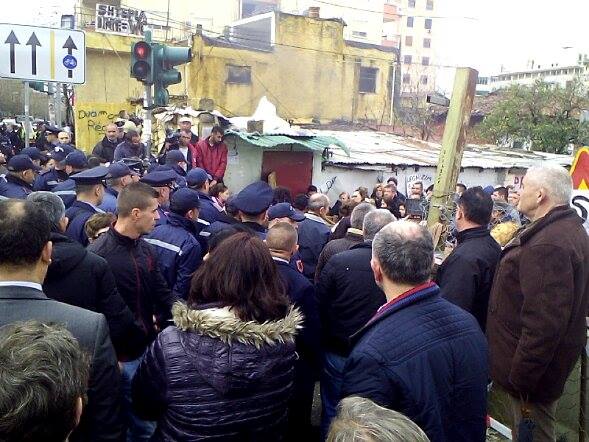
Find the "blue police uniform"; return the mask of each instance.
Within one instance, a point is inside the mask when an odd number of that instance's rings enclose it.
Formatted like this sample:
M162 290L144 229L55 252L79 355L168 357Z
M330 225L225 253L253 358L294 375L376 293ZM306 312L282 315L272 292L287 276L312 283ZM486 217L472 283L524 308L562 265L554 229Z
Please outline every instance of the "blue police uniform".
M10 173L11 172L23 172L27 170L32 170L37 172L41 169L34 164L29 156L25 155L15 155L8 161L7 170L9 171L4 180L0 181L0 196L7 198L25 199L27 195L33 192L33 186L21 179L17 176Z
M169 212L166 223L158 226L144 239L155 247L158 258L158 264L163 275L173 293L180 298L186 299L189 291L192 275L200 265L202 261L202 249L197 239L198 234L194 222L174 212Z
M75 181L69 177L68 179L58 184L53 188L52 192L60 197L65 205L66 209L70 208L76 200L76 188Z
M68 179L68 176L65 170L58 170L53 168L49 170L42 172L36 179L33 187L35 191L51 191L60 183Z
M114 188L107 187L105 190L102 203L97 207L105 212L116 213L117 209L117 201L118 193Z
M269 208L273 198L273 192L270 186L266 182L258 181L247 186L243 189L233 198L232 203L240 212L254 216L261 214ZM253 230L256 235L263 239L266 239L266 228L254 222L243 222L242 224Z
M88 239L85 230L85 224L88 219L96 213L102 213L103 211L87 202L75 200L69 209L67 209L65 214L69 221L65 234L69 238L78 242L84 246L88 246ZM103 166L99 166L94 168L80 172L71 176L72 181L86 185L100 184L106 177L109 169Z
M175 182L177 175L173 170L168 168L166 169L157 169L152 171L148 173L139 180L153 187L161 187L172 186ZM158 226L167 223L167 213L165 210L165 208L160 205L157 210L158 210L159 218L156 222L156 226Z
M331 229L321 218L316 215L308 213L305 220L299 223L299 250L303 263L303 273L311 280L313 280L319 256L325 245L328 241L331 233Z
M211 224L218 220L220 217L220 213L218 209L214 205L211 196L203 192L198 191L201 202L199 218L204 220Z

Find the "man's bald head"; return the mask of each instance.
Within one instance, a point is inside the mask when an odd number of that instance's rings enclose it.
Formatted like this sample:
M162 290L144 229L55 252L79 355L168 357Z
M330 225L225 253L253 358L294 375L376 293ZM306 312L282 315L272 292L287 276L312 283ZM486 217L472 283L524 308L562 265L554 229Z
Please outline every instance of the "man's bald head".
M394 283L412 285L419 285L429 280L433 264L434 245L431 235L426 228L418 224L407 221L398 221L389 224L380 230L376 235L373 241L373 259L378 265L384 277Z
M330 203L329 199L325 194L315 193L309 197L308 204L308 210L317 214L327 213Z
M279 222L270 228L267 233L266 240L266 244L271 251L287 252L289 253L294 250L298 241L298 235L296 229L291 224L284 222Z

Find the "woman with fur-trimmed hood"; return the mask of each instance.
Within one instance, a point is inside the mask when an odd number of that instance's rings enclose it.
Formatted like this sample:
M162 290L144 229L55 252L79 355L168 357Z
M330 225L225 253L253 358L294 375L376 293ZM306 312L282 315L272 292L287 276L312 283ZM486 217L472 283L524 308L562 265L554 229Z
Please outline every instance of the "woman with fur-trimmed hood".
M278 441L284 437L287 415L287 405L294 379L295 345L294 340L298 329L302 327L302 314L290 305L280 283L278 274L268 249L261 240L246 233L238 233L224 240L211 254L194 276L187 304L176 303L173 309L174 325L161 332L146 354L133 382L133 401L137 412L142 418L157 421L157 428L152 440L165 441L221 440L226 441Z

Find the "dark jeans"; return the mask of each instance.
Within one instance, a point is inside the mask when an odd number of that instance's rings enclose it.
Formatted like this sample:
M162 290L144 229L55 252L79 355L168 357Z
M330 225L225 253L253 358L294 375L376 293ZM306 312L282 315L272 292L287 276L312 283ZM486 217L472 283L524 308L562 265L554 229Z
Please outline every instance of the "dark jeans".
M325 440L332 420L337 415L337 406L341 398L341 391L343 380L343 374L344 368L347 358L333 353L325 352L323 360L323 367L321 375L321 398L322 404L321 429L322 439Z
M133 442L148 441L154 433L156 427L156 423L151 421L145 421L138 418L133 411L132 404L132 400L131 387L133 378L143 358L141 357L132 361L122 363L121 381L122 401L122 407L125 419L125 423L127 428L127 442Z

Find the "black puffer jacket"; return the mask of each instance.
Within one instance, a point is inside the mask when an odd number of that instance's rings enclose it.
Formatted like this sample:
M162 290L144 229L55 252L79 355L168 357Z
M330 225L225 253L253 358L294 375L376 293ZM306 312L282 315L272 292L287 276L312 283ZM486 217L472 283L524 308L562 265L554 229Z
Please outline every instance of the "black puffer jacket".
M132 348L143 347L147 344L145 335L135 321L132 313L125 303L118 291L113 274L107 262L101 257L88 251L78 243L59 233L51 233L51 239L53 246L51 260L43 286L44 291L47 296L58 301L83 308L92 311L104 314L108 323L112 342L120 360L130 353Z
M158 441L277 441L282 440L286 423L287 404L291 391L296 357L294 340L297 329L302 325L302 315L295 308L283 319L262 324L253 321L245 322L238 319L229 309L207 306L201 310L193 310L178 302L173 309L174 325L161 332L146 354L133 380L133 402L140 417L159 422L152 440Z

